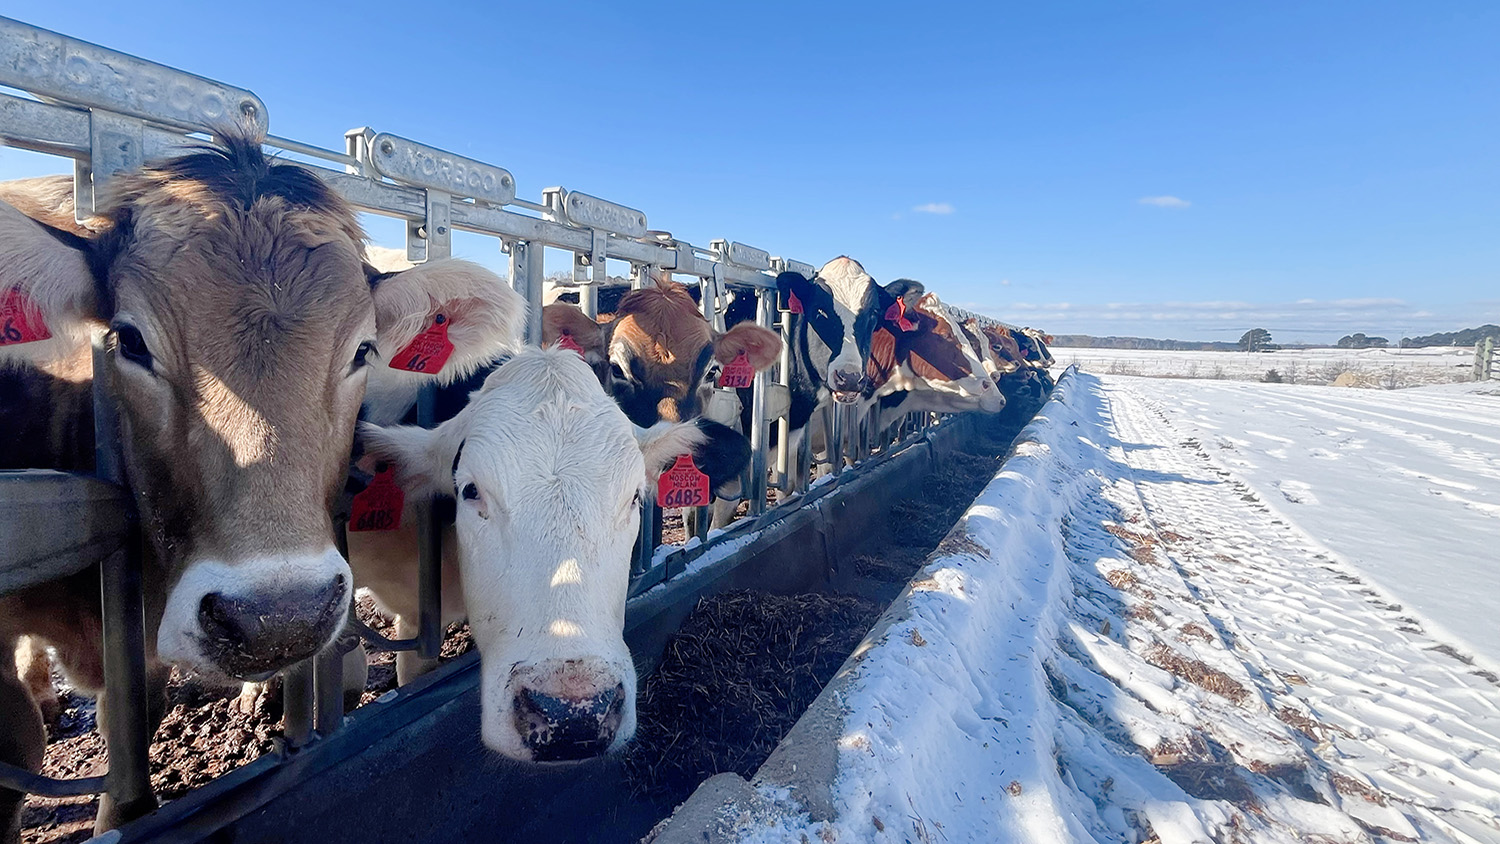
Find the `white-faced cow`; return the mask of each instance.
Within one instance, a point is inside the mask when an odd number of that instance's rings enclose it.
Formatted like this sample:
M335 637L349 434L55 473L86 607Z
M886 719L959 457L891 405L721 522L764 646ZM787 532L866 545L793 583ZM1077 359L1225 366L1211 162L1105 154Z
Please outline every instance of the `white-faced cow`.
M0 294L19 330L0 345L0 466L88 470L93 462L90 337L104 332L108 354L101 374L118 400L124 466L146 536L147 654L158 691L170 663L214 677L258 678L318 652L341 631L353 588L349 567L334 547L329 508L342 487L372 350L397 353L451 304L461 309L485 295L438 264L374 279L361 262L363 234L350 207L305 168L268 161L257 138L231 132L215 145L113 179L99 215L85 226L73 224L71 180L61 177L0 185ZM20 636L35 636L53 647L76 686L95 691L102 686L98 566L70 577L0 597L0 652L8 656ZM5 659L0 674L0 758L35 771L41 762L44 734L36 706ZM14 833L19 796L0 790L0 834ZM114 824L119 809L104 800L100 828Z
M410 501L433 494L455 497L456 517L444 544L443 621L467 617L481 656L481 737L488 747L523 762L579 759L616 749L630 739L635 727L635 669L622 635L632 547L638 533L640 496L651 494L656 479L679 455L690 454L708 474L723 471L711 464L722 450L710 440L724 428L706 423L662 423L641 431L605 393L589 366L571 349L526 349L496 369L458 415L434 429L363 426L364 462L383 461ZM386 610L406 619L416 613L417 590L411 552L414 526L408 513L398 534L351 533L350 555L357 574Z

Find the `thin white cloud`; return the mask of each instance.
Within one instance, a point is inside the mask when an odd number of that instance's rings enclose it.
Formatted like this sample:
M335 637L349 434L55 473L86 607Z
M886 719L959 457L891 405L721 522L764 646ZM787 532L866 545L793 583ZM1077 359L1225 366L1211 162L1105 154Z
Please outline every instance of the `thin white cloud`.
M1161 195L1159 196L1147 196L1143 197L1138 200L1139 204L1172 209L1184 209L1191 205L1190 201L1175 196L1167 195Z
M955 213L955 208L951 203L943 202L930 202L916 206L912 209L914 212L921 213L941 215L949 215Z

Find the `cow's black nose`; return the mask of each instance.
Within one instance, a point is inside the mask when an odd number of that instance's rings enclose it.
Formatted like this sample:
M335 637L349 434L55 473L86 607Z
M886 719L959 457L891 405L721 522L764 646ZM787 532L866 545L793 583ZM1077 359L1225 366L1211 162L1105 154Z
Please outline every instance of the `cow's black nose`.
M514 716L517 730L536 761L569 761L590 758L604 753L612 744L622 722L626 695L623 683L592 697L579 699L553 696L524 687L519 690L514 699Z
M347 614L348 593L346 576L339 574L320 586L285 590L275 594L256 593L233 595L220 592L207 593L200 601L198 617L205 654L228 675L241 678L260 676L311 656L320 650L341 626Z
M832 381L832 387L837 392L852 392L859 391L862 387L864 378L862 373L842 371L833 372Z

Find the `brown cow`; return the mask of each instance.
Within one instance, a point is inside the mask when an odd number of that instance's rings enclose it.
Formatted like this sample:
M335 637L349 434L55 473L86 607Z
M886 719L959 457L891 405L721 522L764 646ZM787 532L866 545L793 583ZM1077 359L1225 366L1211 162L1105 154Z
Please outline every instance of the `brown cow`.
M439 262L383 276L362 266L363 235L351 207L307 169L266 159L257 137L229 132L215 145L115 178L100 214L83 227L72 224L71 180L63 177L0 185L0 294L25 324L0 350L0 466L87 469L93 465L90 336L103 332L108 352L101 374L118 400L124 467L147 541L144 565L148 658L158 685L171 663L211 676L257 679L317 652L339 634L353 590L348 566L333 546L330 506L344 484L354 425L377 348L393 357L455 314L450 342L462 342L457 321L508 322L479 314L488 307L514 308L515 298L490 306L497 289L465 262ZM99 571L96 565L70 577L0 597L0 652L8 656L20 636L32 635L51 645L76 686L96 691L103 685L99 627ZM45 737L37 710L6 659L0 671L0 760L37 770ZM0 839L14 835L19 795L0 791ZM450 379L477 357L460 348L435 376ZM108 828L134 807L117 807L101 803L99 829Z

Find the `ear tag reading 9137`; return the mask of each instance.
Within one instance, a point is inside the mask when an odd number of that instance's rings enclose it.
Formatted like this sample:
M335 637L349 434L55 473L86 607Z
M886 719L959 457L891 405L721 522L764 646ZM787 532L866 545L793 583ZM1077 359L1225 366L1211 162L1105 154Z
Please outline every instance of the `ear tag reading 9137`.
M451 322L446 315L440 312L434 316L432 324L418 335L390 360L390 368L408 371L434 374L440 371L455 349L448 337L448 329Z
M0 346L40 341L48 339L52 336L40 310L25 291L18 288L10 288L0 299Z
M393 531L399 529L404 507L404 493L395 480L393 467L386 464L385 468L379 468L368 486L353 497L348 528L349 532L378 531Z
M731 362L724 367L717 383L719 387L738 388L746 388L752 385L755 373L745 351L740 351Z
M555 345L557 348L568 349L574 351L581 357L585 357L585 353L583 348L573 337L571 333L563 332L560 338Z
M679 455L673 466L661 475L658 484L657 502L661 508L681 508L707 506L711 500L708 477L697 468L690 454Z

